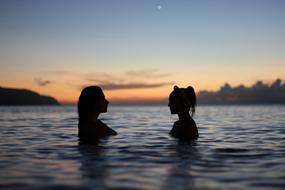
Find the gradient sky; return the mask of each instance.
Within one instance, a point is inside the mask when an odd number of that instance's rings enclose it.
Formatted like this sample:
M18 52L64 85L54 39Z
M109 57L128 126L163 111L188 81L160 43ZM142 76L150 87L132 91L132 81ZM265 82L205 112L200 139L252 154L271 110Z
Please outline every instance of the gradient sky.
M0 0L0 86L7 87L27 88L43 94L50 95L62 102L76 102L82 88L87 85L98 85L102 86L107 97L112 101L125 100L160 99L168 96L174 84L184 87L191 85L198 91L203 89L216 90L226 82L234 86L239 84L250 85L259 80L270 82L277 78L285 79L285 0L279 0L109 0L45 0Z

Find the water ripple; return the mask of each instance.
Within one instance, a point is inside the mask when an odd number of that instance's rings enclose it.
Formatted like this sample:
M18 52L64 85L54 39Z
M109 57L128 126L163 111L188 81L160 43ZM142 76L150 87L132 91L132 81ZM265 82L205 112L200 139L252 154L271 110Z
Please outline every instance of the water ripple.
M195 119L198 125L200 136L198 140L190 142L181 142L167 135L177 117L171 115L166 106L117 107L110 107L109 112L102 115L102 120L116 130L120 134L114 137L103 139L96 145L79 145L77 135L77 118L76 107L68 106L54 107L49 106L45 107L0 107L0 169L0 188L9 190L20 189L141 189L283 189L285 185L285 127L285 106L208 106L198 107Z

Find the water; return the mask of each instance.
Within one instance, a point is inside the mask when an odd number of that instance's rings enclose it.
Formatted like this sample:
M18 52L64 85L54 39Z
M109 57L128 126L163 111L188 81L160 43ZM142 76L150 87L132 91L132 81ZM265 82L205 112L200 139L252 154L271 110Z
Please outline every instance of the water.
M105 139L98 145L78 145L77 132L77 118L76 107L50 107L0 107L0 188L9 190L20 189L134 189L284 189L285 185L285 106L202 106L197 108L197 112L194 118L197 123L200 135L197 141L189 143L182 143L167 135L177 117L171 116L167 107L159 106L153 107L115 106L110 108L108 113L102 115L102 120L118 132L118 136Z

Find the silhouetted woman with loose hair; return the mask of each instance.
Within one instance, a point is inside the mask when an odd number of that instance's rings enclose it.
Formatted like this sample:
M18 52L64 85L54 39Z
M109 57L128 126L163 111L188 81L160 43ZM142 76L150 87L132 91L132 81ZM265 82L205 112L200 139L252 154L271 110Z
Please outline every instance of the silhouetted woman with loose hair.
M174 88L169 97L169 103L168 105L172 114L178 114L179 120L174 123L173 127L169 133L173 136L182 140L189 140L197 138L199 136L197 127L195 122L192 118L195 112L196 102L196 95L194 89L190 86L186 88L180 88L176 86L174 86ZM191 116L190 117L189 111L191 112Z
M84 88L81 93L79 98L78 105L78 114L79 118L78 129L78 135L81 142L95 142L101 137L103 137L117 134L114 130L110 128L104 123L98 119L98 116L102 113L103 113L107 112L107 108L109 103L106 99L103 92L101 88L97 86L89 86L85 88Z

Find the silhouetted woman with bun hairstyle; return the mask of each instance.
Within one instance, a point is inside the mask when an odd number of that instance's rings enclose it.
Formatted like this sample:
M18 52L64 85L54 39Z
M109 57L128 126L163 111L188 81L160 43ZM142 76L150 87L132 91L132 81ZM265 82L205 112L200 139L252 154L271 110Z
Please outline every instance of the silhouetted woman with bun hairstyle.
M85 88L84 88L81 93L79 98L78 105L78 114L79 118L78 129L78 135L81 143L82 142L95 142L101 137L103 137L118 134L114 130L110 128L104 123L98 119L98 116L102 113L108 112L107 111L107 109L109 102L107 101L101 88L97 86L89 86Z
M197 127L195 122L192 118L195 112L196 100L196 95L194 89L190 86L186 88L180 88L176 86L174 86L174 88L169 97L169 103L168 105L172 114L178 114L179 120L174 123L173 127L169 133L173 136L182 140L189 140L197 138L199 136ZM190 117L189 111L191 112L191 116Z

